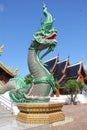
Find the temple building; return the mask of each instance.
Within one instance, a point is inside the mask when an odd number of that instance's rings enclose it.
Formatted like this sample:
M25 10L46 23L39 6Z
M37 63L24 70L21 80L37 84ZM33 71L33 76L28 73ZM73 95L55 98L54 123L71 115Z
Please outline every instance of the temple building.
M18 69L17 68L14 72L11 67L7 67L3 64L0 62L0 81L5 84L6 83L10 80L8 79L14 78L17 74Z
M17 67L14 71L12 68L13 67L6 67L1 61L0 63L0 81L4 84L8 82L9 80L9 79L13 78L17 75L18 69ZM0 48L0 56L3 51L4 46L3 44Z
M55 81L56 81L58 82L60 86L59 88L59 92L60 94L64 94L65 93L63 88L64 84L68 81L67 80L73 79L82 81L83 83L87 85L87 74L85 69L84 68L82 61L81 61L78 63L71 65L70 66L69 57L62 61L59 61L59 57L57 56L55 57L54 58L49 60L45 62L46 66L46 67L49 71L50 72L53 74Z

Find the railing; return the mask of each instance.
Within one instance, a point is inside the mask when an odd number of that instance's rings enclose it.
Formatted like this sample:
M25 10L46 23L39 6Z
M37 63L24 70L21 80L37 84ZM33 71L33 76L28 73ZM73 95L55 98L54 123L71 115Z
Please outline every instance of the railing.
M13 113L12 103L11 100L8 99L2 95L0 95L0 104L4 106L7 110L9 110Z
M17 115L15 114L19 112L19 111L15 103L11 100L10 100L9 96L7 99L8 94L6 95L0 95L0 104L4 106L6 109L11 111L11 113Z

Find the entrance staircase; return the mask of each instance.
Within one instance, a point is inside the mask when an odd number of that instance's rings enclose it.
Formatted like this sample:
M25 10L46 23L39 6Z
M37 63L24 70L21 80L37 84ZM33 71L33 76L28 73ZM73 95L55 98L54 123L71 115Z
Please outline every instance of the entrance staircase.
M2 107L6 110L4 111L7 111L14 115L17 115L19 111L16 105L17 104L13 102L9 97L9 93L4 93L6 94L0 95L0 105L1 109ZM1 113L1 112L0 111L0 113Z
M11 110L9 110L1 104L0 105L0 128L6 125L10 122L12 122L10 121L14 119L12 118L15 118L15 114L14 116Z

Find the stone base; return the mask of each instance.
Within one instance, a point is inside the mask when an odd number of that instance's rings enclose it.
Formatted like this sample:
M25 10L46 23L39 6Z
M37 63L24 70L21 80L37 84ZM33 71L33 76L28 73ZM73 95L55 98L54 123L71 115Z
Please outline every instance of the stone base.
M55 103L18 103L17 105L20 111L17 116L16 118L19 122L20 121L24 123L37 124L48 124L53 123L59 121L61 121L65 119L65 117L61 109L62 109L63 105L63 103L57 103L53 102Z

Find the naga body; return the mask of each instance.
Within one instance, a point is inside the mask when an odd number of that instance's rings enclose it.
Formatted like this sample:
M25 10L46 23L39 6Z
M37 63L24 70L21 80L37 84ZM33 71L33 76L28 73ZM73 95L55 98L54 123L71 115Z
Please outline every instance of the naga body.
M55 29L50 29L52 28L53 20L51 15L47 10L47 8L44 3L43 8L43 12L46 18L45 20L41 22L41 29L34 34L33 39L31 42L28 52L28 65L30 73L31 74L33 78L32 83L28 84L27 84L20 78L15 78L13 85L11 81L10 81L5 85L4 86L4 90L3 87L0 87L0 94L4 93L6 91L10 91L10 97L16 102L41 102L48 101L49 99L49 97L52 91L55 90L55 82L53 77L50 73L45 67L45 66L42 62L42 58L46 56L49 53L54 50L55 47L57 42L56 43L56 39L57 33ZM41 56L40 55L43 50L44 50L46 49L45 53Z

